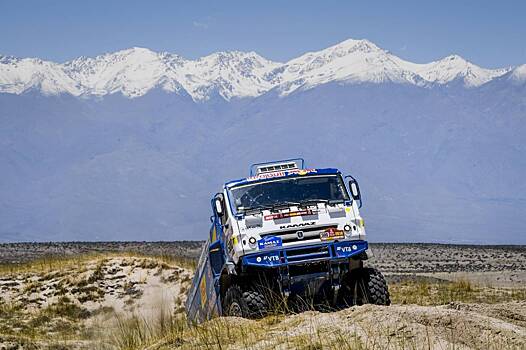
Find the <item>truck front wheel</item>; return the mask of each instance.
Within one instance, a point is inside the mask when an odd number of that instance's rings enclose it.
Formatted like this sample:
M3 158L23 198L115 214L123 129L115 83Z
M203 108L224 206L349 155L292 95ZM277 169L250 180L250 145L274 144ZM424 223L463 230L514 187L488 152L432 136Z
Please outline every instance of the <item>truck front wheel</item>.
M344 306L369 304L384 305L391 305L390 297L386 280L379 270L372 268L362 268L364 269L355 270L347 277L343 287L341 290L342 294L340 300Z
M225 294L223 305L223 314L226 316L234 316L248 318L255 318L264 316L267 314L268 308L267 301L263 294L253 290L243 290L237 285L231 285Z

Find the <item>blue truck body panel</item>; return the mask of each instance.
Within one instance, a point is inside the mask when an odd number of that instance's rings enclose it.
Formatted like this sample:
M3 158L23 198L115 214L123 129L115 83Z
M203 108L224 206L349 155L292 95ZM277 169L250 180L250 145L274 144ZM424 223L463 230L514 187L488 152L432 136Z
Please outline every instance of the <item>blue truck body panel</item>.
M367 250L368 246L367 241L344 241L340 242L331 242L306 246L274 249L247 255L242 258L244 266L268 267L273 268L288 265L297 265L328 260L336 262L339 260L345 260L353 256L361 253ZM311 252L303 253L306 250Z
M368 243L365 241L346 241L338 242L336 241L302 247L282 247L244 256L243 259L243 265L248 267L273 268L277 268L289 265L300 265L325 261L333 263L343 262L354 256L364 252L368 249ZM221 315L221 300L219 284L219 276L214 276L213 271L208 254L206 254L202 264L202 268L197 271L188 297L186 306L188 321L192 323L200 323L217 316ZM306 249L316 250L321 248L325 251L314 254L295 254ZM307 274L302 276L302 279L308 279L314 277ZM209 241L207 241L204 251L208 249Z

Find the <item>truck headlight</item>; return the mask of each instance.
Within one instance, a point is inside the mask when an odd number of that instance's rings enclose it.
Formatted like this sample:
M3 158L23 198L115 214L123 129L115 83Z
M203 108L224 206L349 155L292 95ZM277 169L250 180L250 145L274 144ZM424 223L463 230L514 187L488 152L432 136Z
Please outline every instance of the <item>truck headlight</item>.
M347 224L345 225L344 225L343 229L345 233L346 238L350 238L352 235L352 229L351 225Z
M256 238L254 237L250 237L249 240L248 239L250 245L253 246L256 244Z

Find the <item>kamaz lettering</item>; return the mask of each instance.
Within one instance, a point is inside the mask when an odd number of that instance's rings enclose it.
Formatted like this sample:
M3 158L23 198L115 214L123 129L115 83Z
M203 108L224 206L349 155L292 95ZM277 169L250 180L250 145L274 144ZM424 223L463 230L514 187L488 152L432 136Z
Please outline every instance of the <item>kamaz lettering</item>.
M310 222L308 223L302 223L286 225L283 225L278 228L282 229L295 228L300 227L311 226L315 224L315 222Z

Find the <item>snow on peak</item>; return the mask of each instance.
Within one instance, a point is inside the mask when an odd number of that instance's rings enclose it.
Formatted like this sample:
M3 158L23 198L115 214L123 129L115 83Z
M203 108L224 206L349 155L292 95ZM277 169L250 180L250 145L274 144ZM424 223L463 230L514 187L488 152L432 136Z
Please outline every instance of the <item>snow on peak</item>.
M299 88L310 88L320 84L336 81L347 83L358 83L365 82L380 83L385 82L408 83L416 84L420 79L416 74L400 64L401 60L387 51L366 40L356 40L350 39L320 51L307 53L286 63L284 68L280 68L282 74L275 79L282 84L280 88L283 94L287 94Z
M187 61L182 69L185 73L180 78L181 83L191 95L200 99L207 99L213 91L217 91L223 98L228 99L235 97L259 96L274 87L265 77L268 72L281 64L267 60L254 52L245 52L233 51L231 52L217 52L194 61Z
M418 64L414 65L414 70L428 82L440 84L446 84L452 81L458 80L462 80L465 86L470 87L474 87L479 86L497 77L501 76L507 72L507 69L484 69L472 63L457 55L450 55L440 60L425 64Z
M517 67L512 70L509 78L513 81L519 83L526 82L526 64L524 64Z
M258 96L276 87L284 96L298 89L306 89L331 82L343 84L358 83L377 83L390 82L423 86L460 81L467 87L476 87L505 74L509 69L484 69L455 54L430 63L420 64L405 61L367 40L348 39L325 49L306 53L285 63L273 62L253 52L230 51L213 53L195 60L188 60L178 55L164 52L158 53L145 48L135 47L93 57L81 57L62 64L30 58L23 59L0 55L0 92L20 94L31 89L38 89L45 94L68 93L77 96L102 96L119 92L131 98L141 96L156 87L169 92L185 91L195 100L206 100L216 93L226 99ZM526 80L525 65L516 68L510 76L516 80Z
M0 60L0 92L18 94L34 89L40 90L43 94L50 95L55 95L66 92L76 96L80 95L81 91L76 81L67 75L59 64L34 58L18 58L3 56Z
M128 97L135 97L143 95L153 88L162 84L167 90L176 91L178 85L174 83L170 72L173 65L173 58L171 67L165 64L164 60L168 56L143 48L135 47L117 52L102 55L92 58L82 57L64 64L64 69L68 75L80 83L84 90L84 95L104 95L119 92Z

